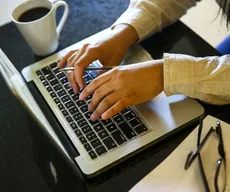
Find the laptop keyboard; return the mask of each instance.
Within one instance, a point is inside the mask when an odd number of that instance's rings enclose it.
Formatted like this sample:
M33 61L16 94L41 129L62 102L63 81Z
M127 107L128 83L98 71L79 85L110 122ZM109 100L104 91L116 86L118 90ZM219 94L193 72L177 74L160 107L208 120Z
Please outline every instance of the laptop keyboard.
M75 94L72 88L70 88L65 72L60 72L55 62L49 66L45 67L35 72L48 92L77 136L92 159L94 159L111 150L117 147L126 143L130 140L135 138L139 136L148 130L144 124L140 120L132 109L128 107L115 116L107 120L100 119L95 121L91 121L90 118L92 112L88 111L88 104L93 96L90 96L84 100L79 100L79 94ZM89 72L84 72L84 79L87 85L93 80L93 75Z

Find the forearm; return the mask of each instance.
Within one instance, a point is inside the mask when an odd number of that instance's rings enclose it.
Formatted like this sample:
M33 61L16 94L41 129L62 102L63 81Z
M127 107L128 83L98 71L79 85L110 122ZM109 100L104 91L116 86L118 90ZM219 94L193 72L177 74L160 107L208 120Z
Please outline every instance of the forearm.
M138 41L138 36L137 32L131 25L121 24L116 26L115 26L112 31L112 32L116 37L119 41L123 42L125 46L129 47L130 46Z
M164 54L164 90L167 96L175 94L183 94L192 98L196 98L205 102L218 105L230 103L230 56L226 55L221 57L213 57L197 58L185 55L175 54Z
M165 26L171 24L177 20L186 13L187 9L188 9L196 4L196 0L131 0L129 8L123 13L113 25L112 28L119 24L127 24L132 26L136 31L138 35L140 41L147 37L153 33L161 30Z

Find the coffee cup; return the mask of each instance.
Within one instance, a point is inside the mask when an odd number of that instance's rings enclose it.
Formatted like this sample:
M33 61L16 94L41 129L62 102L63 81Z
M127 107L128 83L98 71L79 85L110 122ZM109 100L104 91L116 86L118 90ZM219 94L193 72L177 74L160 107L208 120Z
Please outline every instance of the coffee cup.
M67 3L63 1L56 1L52 2L48 0L30 0L22 3L15 8L12 13L12 20L16 25L18 29L35 54L39 56L44 56L48 55L52 53L57 49L58 45L58 41L60 33L68 16L69 12L69 8ZM64 12L60 21L58 25L56 23L56 11L59 6L64 6Z

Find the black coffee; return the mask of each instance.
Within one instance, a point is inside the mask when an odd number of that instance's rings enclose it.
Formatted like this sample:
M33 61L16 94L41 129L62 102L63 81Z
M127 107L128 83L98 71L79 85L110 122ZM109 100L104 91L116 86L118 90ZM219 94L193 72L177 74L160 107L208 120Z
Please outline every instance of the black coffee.
M18 20L20 22L29 22L34 21L43 17L50 11L50 9L43 7L37 7L39 8L34 8L27 11L21 14L21 15Z

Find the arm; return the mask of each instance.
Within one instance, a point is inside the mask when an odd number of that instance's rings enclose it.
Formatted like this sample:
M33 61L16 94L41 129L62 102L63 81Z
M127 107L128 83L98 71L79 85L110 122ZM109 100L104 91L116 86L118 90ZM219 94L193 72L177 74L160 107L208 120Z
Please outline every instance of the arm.
M164 54L164 90L167 96L175 94L183 94L190 97L199 99L208 103L220 105L230 103L230 55L227 55L219 57L213 56L215 57L196 58L191 56L176 54Z
M161 30L165 26L173 23L179 19L180 17L184 15L189 8L196 5L197 0L131 0L130 4L127 10L119 17L117 21L113 24L112 29L119 24L127 24L133 27L136 31L139 37L140 41L147 37L153 33Z

